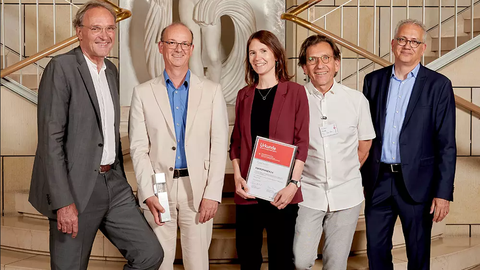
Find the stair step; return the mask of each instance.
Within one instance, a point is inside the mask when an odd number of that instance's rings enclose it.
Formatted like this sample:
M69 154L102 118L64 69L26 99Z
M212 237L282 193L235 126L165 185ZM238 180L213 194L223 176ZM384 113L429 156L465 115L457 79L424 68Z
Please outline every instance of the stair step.
M31 74L25 73L21 74L17 72L9 75L7 76L20 84L20 76L22 79L22 85L30 89L35 90L37 89L41 78L41 72L38 77L38 82L37 79L37 75L35 74Z
M17 217L5 217L2 219L1 236L1 244L2 248L7 248L15 250L20 250L25 253L47 255L49 248L49 229L48 220L35 219L24 217ZM236 258L235 235L235 229L214 228L209 252L210 254L210 260L219 262L230 261ZM124 261L123 257L108 239L99 231L94 242L91 255L91 259L98 260ZM177 250L176 259L181 259L181 251L180 234L177 234ZM266 236L264 242L264 254L266 257Z
M467 270L465 269L476 270L480 270L478 266L480 263L480 237L453 237L449 236L436 241L432 242L431 261L431 269ZM7 270L12 269L39 270L50 269L49 261L49 257L44 255L34 255L19 251L14 251L1 249L1 268ZM122 269L124 262L118 262L91 260L89 264L89 270L93 269L112 270ZM348 262L348 269L353 270L368 269L368 260L365 254L350 256ZM393 251L393 258L395 269L406 269L407 261L404 247ZM210 269L215 270L235 270L240 269L239 264L217 264L211 263ZM317 260L313 270L318 270L322 269L322 264L321 260ZM180 270L184 269L182 265L176 264L174 270ZM265 262L261 269L268 269Z
M442 42L441 43L442 55L444 51L450 51L454 49L455 49L455 37L453 36L446 36L441 38ZM438 42L438 37L432 37L431 50L433 52L438 52L439 45ZM459 46L466 42L470 40L470 36L464 35L460 36L457 36L457 46Z
M464 32L466 33L470 33L471 31L471 19L469 18L464 20ZM473 23L474 34L476 32L480 32L480 18L474 18Z
M216 216L214 218L214 224L217 227L228 225L235 225L235 204L232 198L228 197L222 199L222 203L219 205ZM17 192L15 195L15 210L21 214L25 217L45 220L47 218L38 212L28 201L28 193Z

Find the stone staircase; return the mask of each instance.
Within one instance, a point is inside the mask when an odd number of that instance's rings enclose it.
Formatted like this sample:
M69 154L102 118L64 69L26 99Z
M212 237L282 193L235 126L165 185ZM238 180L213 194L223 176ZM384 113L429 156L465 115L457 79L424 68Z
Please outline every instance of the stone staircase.
M1 270L26 269L30 270L49 269L48 244L48 221L33 208L28 201L28 190L23 190L14 193L15 212L3 216L1 222ZM235 206L233 202L234 189L231 162L227 161L225 180L223 192L223 201L214 220L214 227L212 243L209 251L210 257L211 269L239 269L236 259L235 236ZM458 270L471 269L480 263L480 237L450 236L444 236L445 224L441 223L434 226L432 234L432 254L431 259L432 269L443 269ZM116 248L99 232L96 237L93 248L89 269L122 269L124 260ZM363 214L361 214L358 221L347 269L368 269L368 260L366 256L365 224ZM123 107L121 113L121 123L120 128L127 179L135 193L137 188L133 167L129 153L128 130L128 107ZM407 262L401 225L397 221L393 239L394 247L393 256L396 269L406 269ZM230 133L234 120L234 106L228 106ZM267 259L266 239L264 234L264 246L262 250L265 262ZM176 259L181 259L181 245L178 239ZM474 28L476 33L480 32L480 20L475 19ZM317 263L313 269L322 269L321 259ZM183 269L180 263L174 269ZM269 269L265 263L262 269ZM320 255L322 243L319 248Z
M33 65L29 65L21 70L22 71L17 71L7 76L9 78L17 82L21 81L24 86L34 91L38 90L38 86L40 81L43 70L43 68L39 67L37 72L37 66ZM6 66L13 65L19 61L19 57L12 52L7 51L5 55L5 60ZM0 67L3 67L3 56L4 55L0 54ZM36 75L38 71L38 76Z
M49 269L48 244L49 238L48 221L32 207L28 201L28 190L19 190L14 195L14 211L2 217L1 226L1 270L11 269ZM231 162L227 161L225 180L223 192L223 201L214 220L213 238L209 252L210 256L211 269L239 269L236 259L235 236L235 206L233 200L234 188ZM480 264L480 257L473 254L480 254L480 238L458 237L442 237L445 227L444 223L434 225L432 236L432 269L443 269L462 270ZM90 269L121 269L124 262L123 258L116 248L104 237L102 233L98 232L92 250ZM365 224L363 214L360 214L351 250L348 269L368 269L368 262L366 255ZM128 112L129 107L123 107L121 114L121 135L127 179L135 193L137 188L133 167L129 153L127 130ZM393 239L395 269L406 269L406 259L403 235L401 225L397 222ZM234 115L233 105L228 107L230 125L233 125ZM178 238L176 259L181 263L181 244ZM265 262L267 260L266 235L264 235L264 246L262 250ZM321 260L318 260L316 266L312 269L321 269ZM180 263L174 269L183 269ZM269 268L265 263L262 269ZM321 253L321 243L318 252Z
M463 20L463 33L461 30L462 27L459 24L458 28L457 43L457 47L463 44L471 39L471 18L467 18ZM425 60L424 65L425 65L437 59L438 58L439 42L437 33L433 33L429 50L427 47L427 51L431 51L425 55ZM441 41L441 56L449 52L455 48L455 38L452 34L447 36L442 36ZM480 35L480 18L474 18L473 33L474 37Z

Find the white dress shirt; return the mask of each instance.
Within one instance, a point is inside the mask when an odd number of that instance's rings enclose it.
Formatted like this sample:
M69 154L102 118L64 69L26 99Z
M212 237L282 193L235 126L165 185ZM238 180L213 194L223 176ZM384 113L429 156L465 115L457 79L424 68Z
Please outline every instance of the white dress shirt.
M101 165L108 165L114 163L116 154L115 145L114 120L114 107L109 86L107 80L105 72L107 66L103 63L101 70L98 73L97 65L84 55L91 75L98 101L101 117L101 122L104 141L103 144L103 152L101 161Z
M330 90L324 95L309 82L305 86L309 102L310 114L310 140L307 158L302 176L302 192L304 201L300 205L317 210L326 211L336 211L350 208L362 203L364 198L360 170L358 151L359 140L370 140L376 137L371 118L368 101L360 91L354 90L335 82ZM320 128L328 126L331 128L335 127L338 134L322 137Z

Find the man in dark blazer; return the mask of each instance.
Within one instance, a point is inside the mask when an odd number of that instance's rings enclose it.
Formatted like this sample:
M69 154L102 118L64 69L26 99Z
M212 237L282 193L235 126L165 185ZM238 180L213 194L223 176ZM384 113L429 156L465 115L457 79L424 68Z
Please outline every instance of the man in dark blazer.
M391 43L395 59L394 65L372 72L365 77L363 93L369 101L372 119L377 136L373 141L369 157L362 169L362 176L366 201L365 210L367 237L367 250L370 270L386 270L393 269L391 250L393 230L397 217L400 217L405 238L409 270L422 270L430 268L430 255L431 229L433 222L440 222L449 212L449 202L453 200L453 187L456 159L455 126L455 103L451 82L444 76L426 68L419 63L426 48L425 39L426 33L423 24L415 20L408 19L400 22L397 27L395 36Z
M54 57L44 71L39 89L38 114L38 145L35 159L29 200L36 209L49 218L51 269L87 269L91 249L98 229L116 246L128 261L123 269L158 269L163 259L163 251L154 234L138 208L132 191L125 177L119 132L120 112L117 69L106 57L113 46L116 28L115 24L116 14L110 6L102 2L90 1L78 10L74 23L80 46L65 54Z

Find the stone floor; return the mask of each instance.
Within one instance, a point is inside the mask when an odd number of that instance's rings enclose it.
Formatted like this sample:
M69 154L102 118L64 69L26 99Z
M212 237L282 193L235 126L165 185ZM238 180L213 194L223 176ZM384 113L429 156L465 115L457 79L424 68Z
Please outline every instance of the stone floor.
M432 249L431 270L480 270L480 237L447 237L432 242ZM1 270L44 270L49 269L49 257L44 255L38 255L23 253L24 252L1 249ZM115 270L123 268L123 262L118 262L91 260L88 269L91 270ZM347 270L368 270L368 261L365 255L358 255L349 257ZM393 251L393 255L395 266L395 270L406 270L407 261L404 248L399 248ZM239 264L211 264L210 270L235 270L240 269ZM322 270L322 261L318 259L316 265L311 269L318 270ZM180 265L175 265L174 270L180 270L184 268ZM264 264L261 270L268 270L268 265Z

